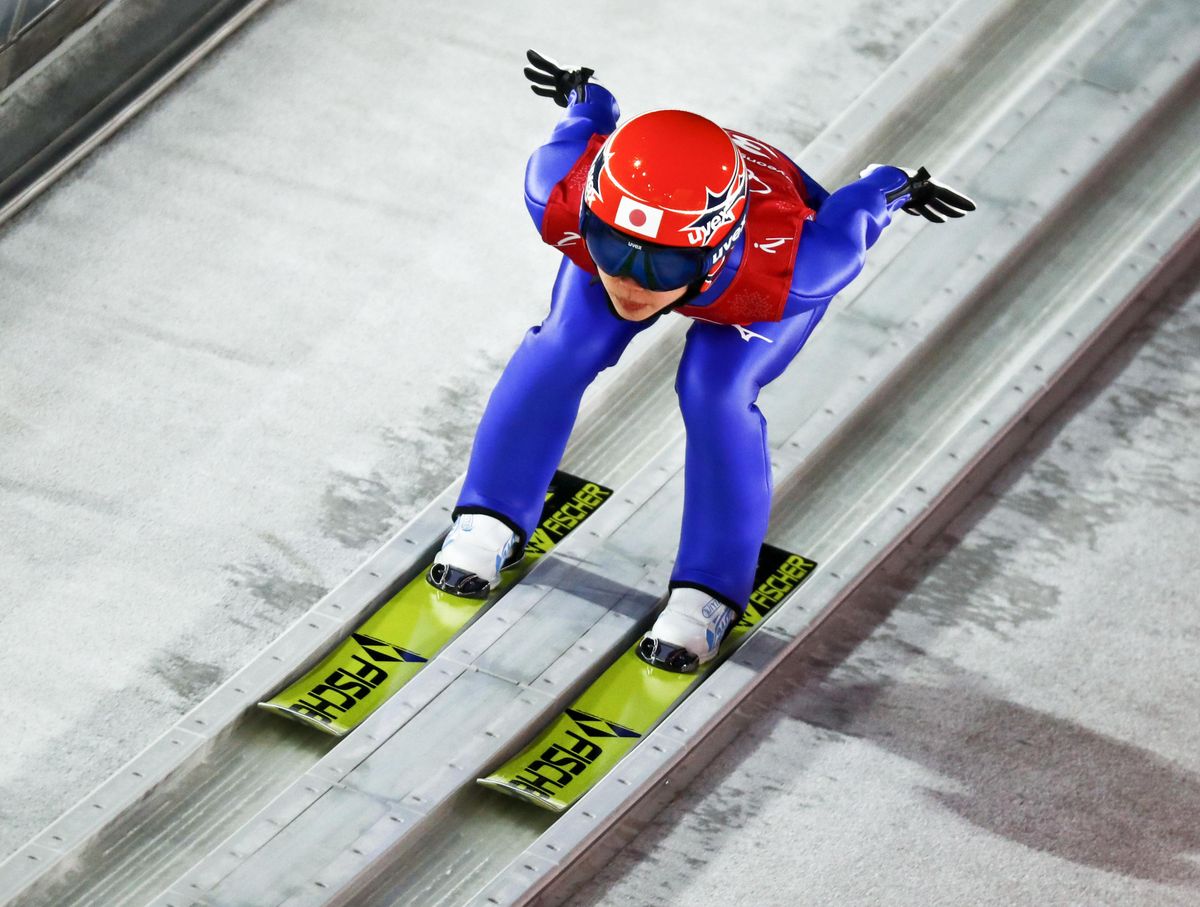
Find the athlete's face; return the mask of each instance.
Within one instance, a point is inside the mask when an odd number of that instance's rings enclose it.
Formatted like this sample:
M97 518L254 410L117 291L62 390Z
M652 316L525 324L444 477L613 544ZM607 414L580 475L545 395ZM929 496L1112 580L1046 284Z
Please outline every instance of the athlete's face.
M687 290L686 287L663 291L650 290L642 286L628 276L614 276L598 269L599 277L617 312L623 319L631 321L643 321L652 317L683 297Z

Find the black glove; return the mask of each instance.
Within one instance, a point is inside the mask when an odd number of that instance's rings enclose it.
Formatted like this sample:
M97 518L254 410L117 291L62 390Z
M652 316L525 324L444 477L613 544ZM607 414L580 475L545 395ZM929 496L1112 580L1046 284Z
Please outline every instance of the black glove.
M903 170L909 177L905 185L888 193L886 197L889 202L908 194L910 198L901 208L908 214L922 216L935 223L944 223L943 217L959 218L968 212L976 210L976 206L972 200L948 187L933 180L926 168L922 167L915 171Z
M534 68L524 67L524 74L533 83L530 87L535 94L552 98L559 107L568 107L568 97L573 90L577 92L577 99L582 102L585 98L586 84L595 71L586 67L573 70L567 70L531 49L527 51L527 58Z

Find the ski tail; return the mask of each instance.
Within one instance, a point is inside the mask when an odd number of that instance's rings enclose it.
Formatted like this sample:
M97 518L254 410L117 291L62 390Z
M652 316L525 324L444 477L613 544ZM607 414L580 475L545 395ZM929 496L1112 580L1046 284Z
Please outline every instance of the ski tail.
M406 683L482 610L491 605L522 579L532 566L596 511L612 494L612 489L564 472L557 472L551 484L537 529L532 534L521 561L503 572L500 585L484 599L460 597L434 588L425 579L424 569L310 671L259 706L264 709L338 738L348 733Z
M555 718L525 749L476 783L556 813L567 809L600 780L712 670L741 643L749 632L816 570L816 561L766 544L760 552L754 588L746 611L727 637L717 659L688 674L670 672L646 663L637 655L637 644L624 651L570 706Z

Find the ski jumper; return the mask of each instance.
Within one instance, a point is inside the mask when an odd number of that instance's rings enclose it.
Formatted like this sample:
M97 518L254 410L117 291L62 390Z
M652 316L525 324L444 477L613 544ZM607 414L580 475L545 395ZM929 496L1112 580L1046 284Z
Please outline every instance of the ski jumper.
M904 199L887 202L885 194L904 185L907 177L899 168L883 167L830 195L779 151L753 138L730 132L760 178L752 181L748 222L712 285L675 310L694 321L688 332L675 383L686 431L685 485L682 534L670 585L700 587L741 613L748 602L758 553L768 528L772 483L766 421L755 403L760 389L784 372L821 320L831 299L862 271L865 254ZM549 482L563 455L584 391L601 371L615 364L631 340L667 313L636 323L617 316L578 235L578 209L573 228L566 213L581 191L580 178L603 137L615 128L619 113L614 97L592 82L582 103L574 96L549 141L532 154L526 172L525 204L544 239L564 251L545 320L528 331L493 390L476 435L466 479L454 513L479 512L499 517L526 540L535 527ZM754 216L756 197L772 190L790 197L792 208L777 208L774 219ZM792 230L774 238L761 235L763 223ZM780 221L782 209L796 212L790 225Z

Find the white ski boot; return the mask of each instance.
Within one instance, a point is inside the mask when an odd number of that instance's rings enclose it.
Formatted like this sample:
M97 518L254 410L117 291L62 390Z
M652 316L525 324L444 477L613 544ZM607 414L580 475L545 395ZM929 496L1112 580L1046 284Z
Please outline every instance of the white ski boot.
M724 638L738 616L734 610L702 590L690 587L677 587L672 590L667 604L639 645L638 654L645 661L654 666L681 673L692 672L715 657Z
M519 562L523 556L523 547L517 546L517 536L510 527L500 520L487 514L466 513L459 515L436 556L426 578L430 584L441 590L465 597L484 597L499 584L501 571Z

